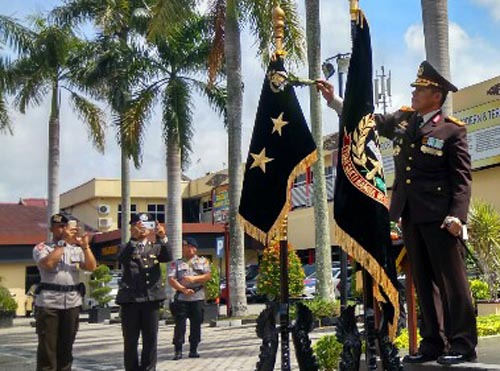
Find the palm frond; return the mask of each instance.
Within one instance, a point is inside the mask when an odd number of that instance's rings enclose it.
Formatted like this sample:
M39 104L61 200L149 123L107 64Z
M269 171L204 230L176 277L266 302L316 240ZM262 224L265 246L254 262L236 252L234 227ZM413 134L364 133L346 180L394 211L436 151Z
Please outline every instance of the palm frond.
M193 136L192 117L192 106L191 93L187 82L178 78L171 78L168 83L163 95L163 120L165 143L168 143L168 138L176 140L181 150L181 156L182 168L185 169L189 163L189 155L191 151L191 141Z
M3 94L1 90L0 93L0 133L8 133L12 135L13 133L11 125L11 122L8 113L7 105Z
M167 37L176 26L184 20L189 18L193 13L193 9L195 9L196 1L194 0L158 0L152 9L152 17L150 22L147 36L149 40L153 41Z
M160 87L154 86L142 90L137 95L130 103L129 107L124 114L121 121L121 144L131 156L134 160L135 166L138 168L141 162L141 150L144 138L145 129L147 122L150 118L157 99L158 94Z
M14 103L23 115L25 112L27 107L31 105L40 105L45 97L49 90L49 84L51 84L51 78L47 71L36 64L36 61L31 58L20 58L13 64L11 72L17 82L16 93L14 99Z
M214 0L210 9L210 14L213 21L213 41L208 60L208 80L210 84L214 83L218 72L220 71L224 61L224 44L225 38L224 27L226 15L226 0Z
M104 153L105 139L105 132L106 124L104 112L96 105L77 93L70 92L70 101L74 109L78 114L80 119L87 124L89 137L91 138L93 144L99 152Z
M258 53L266 66L269 61L269 56L275 51L271 49L273 42L273 33L272 10L275 2L258 0L244 0L244 7L246 16L252 33L256 38L258 46ZM305 59L305 39L303 29L302 29L295 0L281 0L280 5L285 13L285 26L283 46L287 54L287 61L295 65L299 65L303 63Z
M215 109L216 112L224 117L224 124L226 127L226 113L227 95L227 91L224 87L214 84L207 83L196 80L190 80L192 84L202 95L206 96L211 107Z
M0 15L0 39L3 43L8 45L15 50L15 52L22 54L28 52L33 49L34 41L36 37L36 33L21 24L14 18L9 17L4 15Z

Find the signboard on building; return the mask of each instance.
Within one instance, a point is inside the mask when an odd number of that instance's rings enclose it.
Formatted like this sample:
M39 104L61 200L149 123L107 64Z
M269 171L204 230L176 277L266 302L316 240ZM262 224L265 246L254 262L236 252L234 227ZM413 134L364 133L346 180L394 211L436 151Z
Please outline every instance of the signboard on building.
M212 202L213 224L223 224L228 221L229 211L229 202L228 185L222 185L213 189L212 194Z

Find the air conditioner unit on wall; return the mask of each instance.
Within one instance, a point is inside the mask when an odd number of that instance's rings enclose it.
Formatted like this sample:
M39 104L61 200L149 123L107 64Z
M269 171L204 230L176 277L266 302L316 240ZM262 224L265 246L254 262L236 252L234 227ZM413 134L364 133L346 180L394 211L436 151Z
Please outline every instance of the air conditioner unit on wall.
M98 213L102 215L107 215L109 214L111 209L109 205L105 204L100 204L98 207Z
M103 229L110 228L112 224L112 218L98 218L98 227Z

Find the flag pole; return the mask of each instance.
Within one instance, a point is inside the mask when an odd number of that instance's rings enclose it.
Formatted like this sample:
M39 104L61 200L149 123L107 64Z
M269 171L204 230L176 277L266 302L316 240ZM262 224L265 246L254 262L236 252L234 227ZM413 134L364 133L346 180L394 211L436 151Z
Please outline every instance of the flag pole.
M279 233L280 255L280 307L279 311L280 315L281 354L281 371L287 371L291 370L290 363L290 353L289 338L290 334L289 323L289 288L288 265L287 220L287 216L285 216ZM285 13L278 3L273 7L272 14L275 44L276 49L275 53L278 57L285 54L283 48L283 44L285 21Z

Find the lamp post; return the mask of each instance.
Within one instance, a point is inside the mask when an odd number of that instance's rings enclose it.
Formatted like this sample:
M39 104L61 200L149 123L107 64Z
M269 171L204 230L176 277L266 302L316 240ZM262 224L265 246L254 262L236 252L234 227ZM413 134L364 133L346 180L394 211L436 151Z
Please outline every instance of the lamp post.
M381 104L383 109L383 113L386 114L386 109L389 104L390 106L391 92L391 73L390 69L387 76L385 73L385 67L381 65L381 71L380 75L377 70L375 73L376 77L374 81L374 100L377 107Z
M326 79L330 78L335 72L335 68L331 62L331 61L336 60L338 73L338 89L339 95L342 99L344 95L344 75L348 73L350 58L350 53L339 53L334 56L326 59L322 66ZM346 308L347 304L348 290L347 282L348 278L347 253L341 248L340 255L340 292L341 308ZM339 121L341 117L339 113Z

